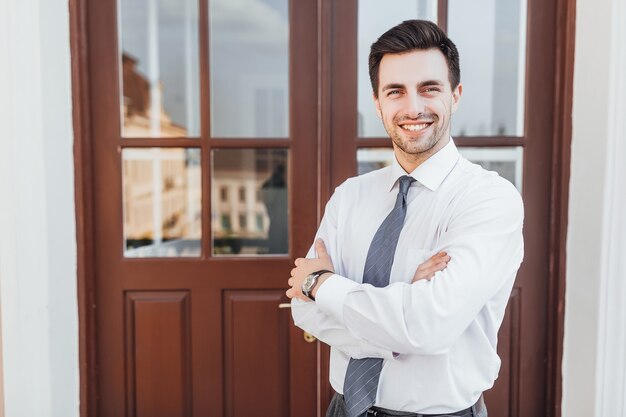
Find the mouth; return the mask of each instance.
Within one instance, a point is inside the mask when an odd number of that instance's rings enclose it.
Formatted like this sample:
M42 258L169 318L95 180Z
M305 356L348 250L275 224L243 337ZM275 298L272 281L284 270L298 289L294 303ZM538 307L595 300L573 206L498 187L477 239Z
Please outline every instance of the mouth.
M410 132L421 132L429 128L433 123L434 122L426 122L422 123L410 123L400 124L399 126L404 130Z

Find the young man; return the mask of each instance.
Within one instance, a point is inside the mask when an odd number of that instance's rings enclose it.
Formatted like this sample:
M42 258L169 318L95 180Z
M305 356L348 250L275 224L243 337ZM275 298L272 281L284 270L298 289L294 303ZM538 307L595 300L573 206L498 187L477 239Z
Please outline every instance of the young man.
M330 381L336 393L327 416L443 415L487 416L481 394L492 386L501 365L496 349L497 335L523 254L523 206L519 193L509 182L461 157L450 137L450 121L459 104L462 92L457 48L435 24L426 21L408 20L384 33L371 47L369 66L376 109L392 141L395 157L393 165L349 180L338 187L328 203L314 245L307 258L297 259L289 281L294 323L331 346Z

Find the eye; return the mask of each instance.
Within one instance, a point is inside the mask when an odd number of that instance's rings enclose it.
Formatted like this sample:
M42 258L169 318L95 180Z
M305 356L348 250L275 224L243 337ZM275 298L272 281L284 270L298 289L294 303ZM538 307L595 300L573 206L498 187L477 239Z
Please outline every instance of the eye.
M401 91L397 89L393 89L395 90L389 90L389 92L387 94L388 98L390 96L397 95L401 93Z
M424 90L424 92L431 93L435 92L439 92L442 90L439 87L431 86L430 87L426 87Z

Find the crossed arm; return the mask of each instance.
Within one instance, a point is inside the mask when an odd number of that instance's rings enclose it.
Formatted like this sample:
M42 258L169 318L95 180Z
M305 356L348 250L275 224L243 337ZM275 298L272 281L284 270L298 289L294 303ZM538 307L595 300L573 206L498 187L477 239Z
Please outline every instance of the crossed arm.
M322 239L318 238L315 243L315 248L318 258L297 258L295 261L295 267L291 271L291 276L288 280L288 284L290 288L286 291L286 295L291 299L296 298L306 302L312 301L302 293L302 283L308 275L314 272L324 270L334 271L331 258ZM412 283L425 279L430 279L434 277L436 272L444 270L451 258L444 250L434 255L423 263L419 265L412 279ZM334 272L329 272L320 276L316 285L312 291L312 295L315 297L318 290L323 284Z
M335 271L323 240L319 237L315 243L315 248L318 258L298 258L295 262L295 267L291 271L291 276L288 281L290 287L285 294L296 302L292 302L293 315L297 326L305 329L322 341L340 350L353 358L375 357L388 359L394 357L394 352L350 333L347 328L330 315L320 311L313 301L301 293L302 282L310 273L321 270ZM445 252L440 252L418 266L411 283L433 278L435 273L446 268L450 258ZM319 288L333 273L326 273L321 276L312 292L314 298Z
M523 206L518 193L510 188L500 186L486 197L480 194L472 194L459 205L443 234L439 237L437 250L447 252L452 258L440 253L420 266L416 272L412 283L397 282L381 289L361 284L347 278L329 274L323 276L313 292L317 302L311 302L301 294L302 280L312 272L324 269L334 270L326 249L335 254L336 219L330 206L330 216L322 221L319 236L323 236L325 242L316 242L317 256L311 251L308 259L298 259L288 282L290 286L286 294L292 298L292 312L296 324L330 345L353 357L392 357L392 352L418 354L435 354L445 351L454 344L486 305L498 305L491 313L497 323L502 314L523 255L522 225L523 221Z

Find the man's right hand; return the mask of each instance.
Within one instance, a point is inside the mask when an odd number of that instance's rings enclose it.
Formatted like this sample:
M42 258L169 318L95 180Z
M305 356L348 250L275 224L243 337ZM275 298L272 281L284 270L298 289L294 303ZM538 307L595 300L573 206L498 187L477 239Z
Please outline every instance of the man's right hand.
M414 283L423 279L430 279L434 277L436 272L444 270L451 258L447 254L446 252L439 252L418 266L411 283Z

